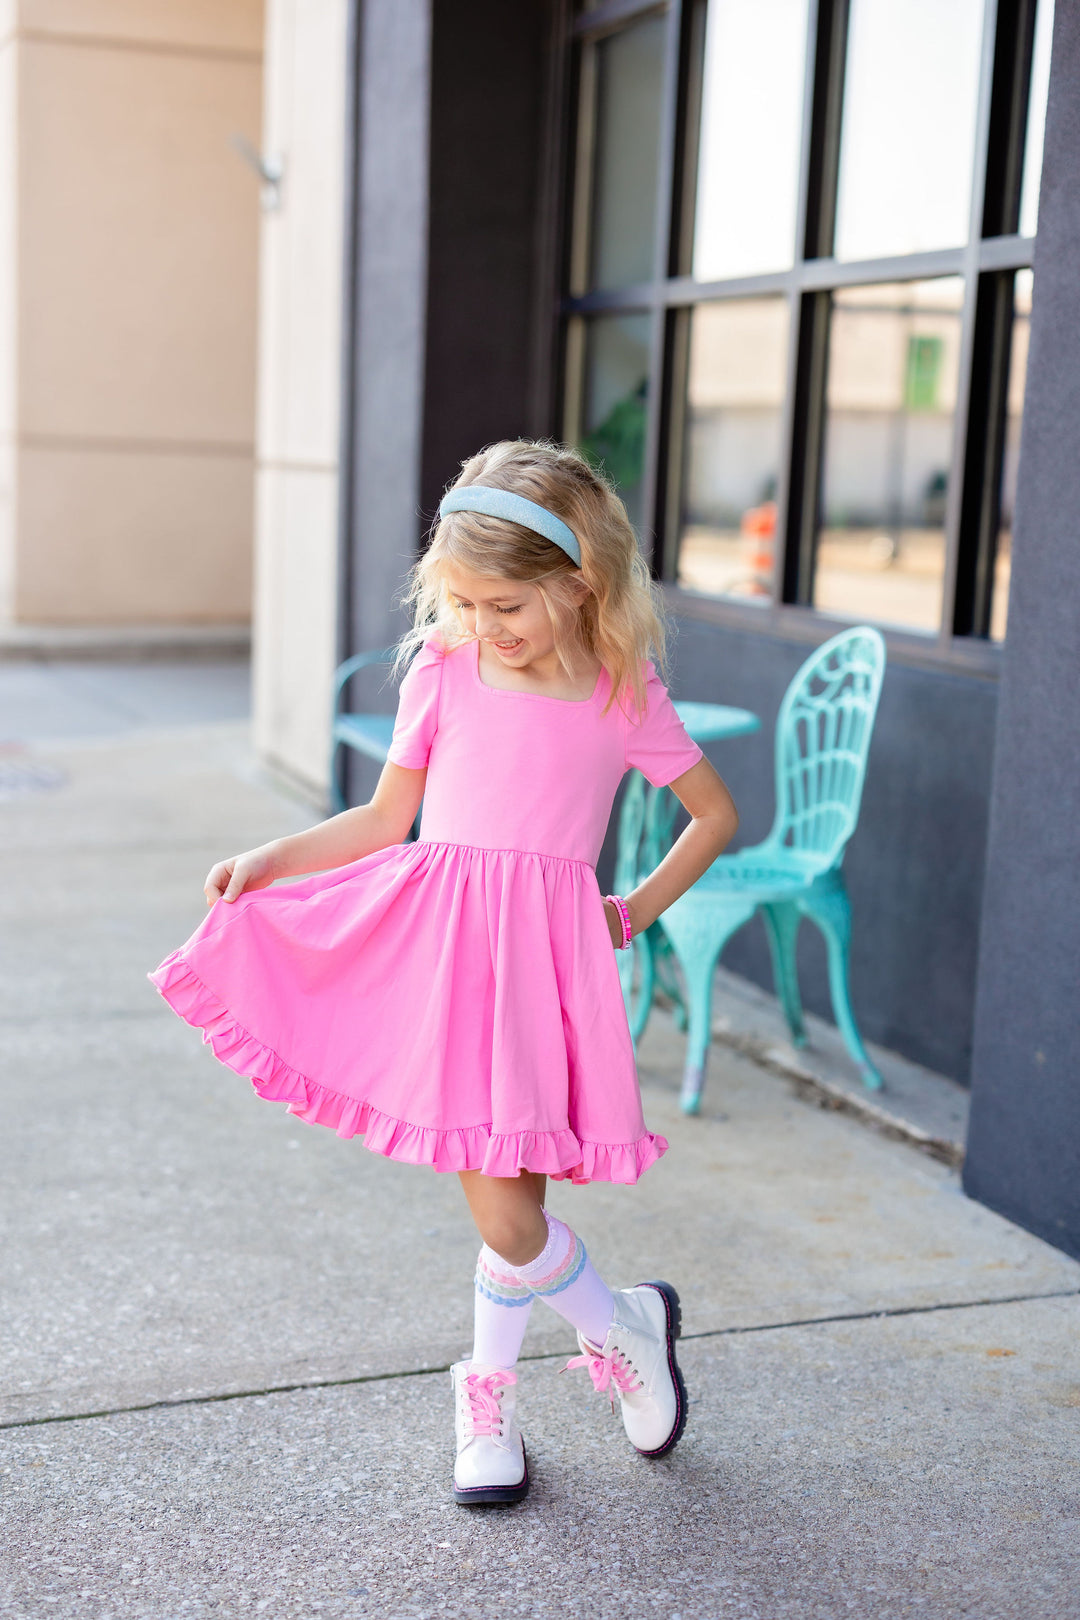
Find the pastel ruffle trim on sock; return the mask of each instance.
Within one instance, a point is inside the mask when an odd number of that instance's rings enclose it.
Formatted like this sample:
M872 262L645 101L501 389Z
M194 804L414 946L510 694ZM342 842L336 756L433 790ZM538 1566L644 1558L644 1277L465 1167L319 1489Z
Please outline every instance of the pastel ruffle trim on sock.
M533 1299L533 1292L509 1269L504 1269L508 1265L485 1245L478 1258L475 1280L476 1290L487 1299L497 1304L509 1307L526 1306Z
M587 1257L585 1249L579 1237L569 1231L571 1241L561 1260L542 1277L531 1279L529 1285L535 1295L549 1300L576 1281L584 1269Z
M338 1093L307 1078L240 1026L222 1003L200 980L178 950L147 977L178 1016L202 1032L202 1039L218 1060L249 1081L262 1099L285 1102L288 1111L307 1122L331 1127L341 1137L363 1136L366 1149L397 1161L430 1166L439 1171L479 1170L489 1176L513 1177L522 1169L579 1184L597 1180L631 1185L668 1150L665 1138L648 1132L629 1145L580 1141L571 1129L494 1135L484 1126L444 1129L414 1125L383 1113L366 1102Z

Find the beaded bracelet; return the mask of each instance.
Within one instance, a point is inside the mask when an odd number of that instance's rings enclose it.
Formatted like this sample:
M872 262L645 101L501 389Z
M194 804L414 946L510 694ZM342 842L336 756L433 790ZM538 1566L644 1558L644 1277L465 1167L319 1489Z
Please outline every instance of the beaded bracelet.
M620 919L622 931L622 943L615 949L626 949L630 946L632 934L629 912L625 901L622 897L612 894L604 896L605 900L611 902L615 907Z

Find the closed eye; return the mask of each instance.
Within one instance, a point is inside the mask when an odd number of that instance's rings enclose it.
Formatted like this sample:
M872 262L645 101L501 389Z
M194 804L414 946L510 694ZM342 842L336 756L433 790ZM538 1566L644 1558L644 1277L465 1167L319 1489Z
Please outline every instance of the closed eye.
M519 604L508 608L498 607L497 612L509 615L520 611L521 605ZM460 609L470 609L474 606L471 603L458 601L454 605Z

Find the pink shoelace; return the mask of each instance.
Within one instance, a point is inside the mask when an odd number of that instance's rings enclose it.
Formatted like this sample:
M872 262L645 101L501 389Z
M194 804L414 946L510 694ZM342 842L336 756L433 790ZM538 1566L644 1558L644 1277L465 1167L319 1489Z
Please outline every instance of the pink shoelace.
M597 1351L583 1354L568 1361L562 1371L585 1367L588 1371L595 1390L599 1393L608 1393L613 1413L615 1409L615 1390L625 1394L643 1386L621 1352L617 1348L607 1355Z
M468 1423L473 1434L490 1436L501 1432L503 1421L498 1391L501 1386L516 1384L516 1374L496 1369L487 1374L469 1373L461 1380L461 1387L465 1394Z

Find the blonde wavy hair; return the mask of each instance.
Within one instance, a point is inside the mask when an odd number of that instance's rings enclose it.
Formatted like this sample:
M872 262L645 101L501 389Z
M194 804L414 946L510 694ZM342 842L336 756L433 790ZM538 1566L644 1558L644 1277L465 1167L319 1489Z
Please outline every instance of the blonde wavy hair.
M610 676L611 692L603 712L627 689L640 715L645 708L645 660L652 658L662 681L668 684L667 645L670 627L662 594L652 579L623 504L610 483L575 449L549 441L513 440L492 444L464 462L452 488L476 484L512 491L550 510L567 524L580 543L581 567L553 542L513 522L471 512L453 513L434 522L429 546L410 571L399 603L413 611L413 626L398 642L390 674L395 678L433 629L446 650L476 638L467 630L447 588L443 572L449 563L473 574L535 585L549 614L558 660L571 679L575 674L575 654L596 655ZM590 587L582 599L577 581Z

